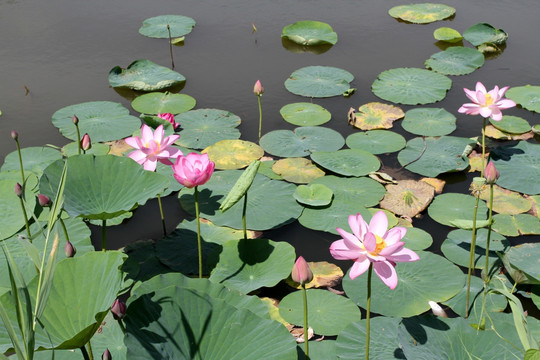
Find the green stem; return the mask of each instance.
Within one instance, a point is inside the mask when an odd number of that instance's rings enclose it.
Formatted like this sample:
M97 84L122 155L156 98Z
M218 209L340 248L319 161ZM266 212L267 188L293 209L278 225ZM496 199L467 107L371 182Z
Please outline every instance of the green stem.
M21 151L18 139L15 139L17 149L19 160L21 174L22 178L22 183L20 184L24 185L25 179L24 171L23 167L23 163L22 158Z
M78 123L75 124L76 128L77 135L78 147L78 154L80 155L82 150L82 146L81 141L80 132L79 128Z
M492 217L493 199L493 195L494 189L493 184L490 184L490 191L489 208L488 229L487 237L486 252L485 272L485 277L484 281L487 285L489 282L489 273L488 269L489 263L489 256L490 238L492 226Z
M173 56L172 41L170 28L169 24L167 24L167 28L169 37L169 44L170 52L171 64L171 68L173 71L175 67L174 62Z
M88 341L86 345L88 349L88 351L89 359L92 360L94 359L92 348L90 341Z
M368 270L367 285L367 295L366 318L366 333L365 356L365 360L369 360L369 355L370 333L370 316L371 294L371 283L373 263L370 263Z
M28 218L24 204L24 202L21 195L19 198L22 210L24 216L25 222L26 231L28 236L28 240L31 242L32 240L30 231Z
M486 118L483 118L482 138L482 156L481 177L483 177L485 166L485 134L486 122Z
M470 287L472 269L473 267L473 261L475 252L476 240L476 225L477 213L479 201L479 195L476 196L476 201L473 214L473 225L471 242L469 258L468 270L467 281L466 304L465 314L465 318L468 318L469 312Z
M243 228L244 240L247 240L247 229L246 220L247 202L247 191L245 195L244 194L244 199L243 210L242 214Z
M307 293L305 285L306 284L302 284L303 297L304 313L304 331L305 353L305 360L309 360L309 346L308 342L309 334L308 328L309 330L308 323L308 312Z
M80 347L80 349L84 359L87 360L91 360L87 351L84 345Z
M259 114L259 130L258 135L260 141L261 136L262 126L262 115L261 100L261 96L257 96L258 100Z
M167 233L166 229L166 225L164 215L162 203L160 195L158 195L158 202L160 213L162 225L163 232L163 236L165 237Z
M60 216L59 218L60 222L63 229L64 234L67 242L69 242L69 237L66 226L62 218Z
M106 251L106 220L102 220L102 251Z
M201 247L200 226L199 206L198 197L198 188L199 187L195 186L195 210L196 214L197 230L198 253L199 278L202 278L202 253Z

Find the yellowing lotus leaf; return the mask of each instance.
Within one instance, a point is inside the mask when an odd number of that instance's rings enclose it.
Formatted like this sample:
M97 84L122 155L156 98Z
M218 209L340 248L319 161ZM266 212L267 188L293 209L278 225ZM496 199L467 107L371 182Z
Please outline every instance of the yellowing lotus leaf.
M222 140L208 147L201 152L203 153L207 153L211 161L215 162L215 168L227 170L232 169L240 169L246 167L254 160L261 158L264 154L264 150L256 144L248 141L238 140Z
M272 167L272 171L281 176L287 181L295 183L306 184L317 178L322 177L326 174L309 160L304 158L287 158L276 161Z
M534 137L534 133L531 131L521 134L512 134L501 131L493 126L494 125L487 125L486 128L486 136L494 139L501 140L526 140L530 139Z
M400 108L395 106L372 101L371 103L365 104L360 107L358 112L355 113L355 118L351 125L362 130L385 129L392 128L393 121L403 118L405 114Z
M446 181L436 178L423 178L419 181L422 181L434 187L436 195L437 194L441 194L446 183Z
M468 171L471 172L480 172L482 168L482 154L475 151L473 151L468 155L470 166ZM486 160L489 156L489 153L486 153ZM486 162L485 161L484 166L488 163Z
M119 156L123 156L123 154L127 153L134 148L130 146L122 139L119 140L117 140L105 143L105 144L110 146L109 154Z
M532 206L531 202L520 194L500 187L494 184L493 201L493 211L502 214L506 214L513 215L526 212L530 210ZM481 199L485 200L489 207L489 199L490 193L489 186L485 186L480 195Z
M344 274L340 267L334 264L324 261L319 262L307 262L313 274L313 280L306 284L306 288L311 288L332 287L336 286L341 283ZM295 282L289 277L286 281L289 285L295 288L299 289L301 288L300 284Z
M435 194L435 188L425 182L412 180L404 180L398 181L398 185L390 184L386 186L387 192L380 203L381 208L391 211L396 214L412 218L427 208L433 199Z
M536 195L532 196L528 196L527 198L529 198L532 203L532 207L530 212L535 216L538 216L536 217L540 218L540 195Z
M289 327L289 325L292 329L292 325L286 321L282 318L279 312L278 301L274 299L266 297L262 297L260 298L267 306L269 310L270 318L271 319L277 321L283 324L284 326Z

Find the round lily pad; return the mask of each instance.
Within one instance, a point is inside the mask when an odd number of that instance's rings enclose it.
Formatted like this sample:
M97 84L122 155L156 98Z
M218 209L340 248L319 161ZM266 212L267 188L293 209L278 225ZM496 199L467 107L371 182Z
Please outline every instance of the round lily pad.
M334 67L326 66L309 66L294 71L285 82L285 86L287 90L294 94L309 97L321 98L342 95L347 89L351 88L350 83L354 78L352 74L345 70Z
M403 262L397 263L396 268L398 279L397 287L393 291L387 286L373 273L372 284L372 294L371 311L382 315L408 317L420 314L430 309L429 301L441 302L447 300L457 294L462 288L466 277L459 268L441 256L427 252L417 251L420 260L412 262ZM348 297L358 304L361 308L366 308L367 272L351 281L349 274L345 275L343 279L343 287Z
M433 103L442 100L446 95L447 91L451 88L452 82L449 78L441 74L438 74L428 70L415 68L398 68L385 71L379 74L378 78L372 83L372 90L375 95L382 99L396 103L411 105Z
M519 134L512 134L507 132L503 132L490 124L486 126L485 133L486 137L489 137L493 139L502 140L526 140L530 139L534 137L534 133L531 131L525 133Z
M404 137L398 133L386 130L370 130L372 131L360 132L349 135L346 139L346 143L349 148L354 149L364 150L376 155L379 154L391 153L402 149L406 146L406 141Z
M479 50L463 47L450 47L450 48L432 55L425 63L426 68L430 69L442 74L449 75L463 75L468 74L484 65L484 56Z
M99 142L117 140L132 135L132 133L140 128L141 124L139 119L129 114L129 110L119 103L104 101L97 101L95 102L88 102L65 107L55 112L52 116L52 122L60 131L62 135L72 140L77 140L77 132L72 120L73 115L78 116L80 133L83 134L88 133L93 142Z
M353 126L362 130L385 129L391 128L394 121L403 117L404 113L400 108L395 106L372 101L371 103L365 104L360 107L358 112L355 113L355 119L352 123Z
M500 174L497 184L504 188L522 193L532 195L540 194L540 181L537 180L540 178L540 145L521 141L514 145L502 146L495 149L491 152L491 156L492 160Z
M180 15L163 15L145 19L139 31L140 34L152 38L169 38L169 30L170 28L170 36L174 38L185 36L191 32L196 23L195 20L189 17ZM169 26L168 30L167 26Z
M126 87L134 90L147 91L156 91L168 88L186 81L184 76L166 67L158 65L149 60L136 60L129 65L125 70L118 65L109 71L109 84L113 87Z
M486 43L490 43L498 45L504 44L508 38L508 34L504 30L495 28L491 25L486 23L479 23L470 27L463 33L463 37L474 46L479 46Z
M463 38L461 34L458 31L448 27L440 27L435 30L433 34L435 39L441 41L452 43L460 42Z
M317 21L305 20L307 21L300 21L290 25L288 25L283 28L281 37L286 38L300 45L322 45L329 44L334 45L337 41L337 35L329 24Z
M403 5L392 7L388 12L390 16L413 23L421 24L425 24L445 19L455 14L456 10L452 7L443 4L424 3L418 4Z
M175 144L193 149L202 149L214 144L219 141L223 140L240 138L240 131L236 128L241 124L241 119L232 113L224 110L212 109L198 109L186 112L179 115L176 120L180 125L182 129L180 133L180 138Z
M454 115L442 108L416 108L407 111L402 122L402 127L407 131L414 134L422 136L441 136L451 134L456 128L456 118Z
M476 199L470 195L455 193L447 193L436 196L429 208L428 211L429 216L434 220L444 225L460 227L456 225L456 220L463 220L472 221ZM484 201L480 200L478 205L477 216L477 222L483 220L487 220L487 207Z
M280 109L280 113L284 120L296 126L314 126L321 125L329 121L331 118L331 113L319 105L304 102L285 105Z
M402 241L405 242L405 247L414 250L424 250L430 247L433 243L433 239L431 235L423 229L411 227L406 227L407 231Z
M407 146L398 154L398 160L400 164L410 171L429 177L435 177L441 173L465 170L469 164L469 160L464 152L467 147L477 143L471 139L451 136L443 136L437 138L433 137L421 138L415 138L407 142Z
M363 176L379 169L381 165L379 159L369 152L357 149L346 149L330 152L322 151L318 151L311 154L311 158L315 163L324 168L337 174L345 176Z
M308 183L314 179L324 176L326 174L322 170L315 165L310 160L303 158L287 158L276 161L272 168L273 172L280 175L284 180L295 183Z
M353 301L345 297L333 293L326 290L314 289L307 290L308 322L308 326L313 328L314 333L325 335L338 335L349 323L360 320L360 311ZM302 297L302 291L296 291L284 297L279 304L279 311L281 316L288 322L297 325L302 326L304 322L304 313Z
M261 158L264 154L264 149L254 143L242 140L222 140L204 149L201 153L207 153L211 161L215 162L216 169L239 169L247 166L254 160Z
M397 184L389 184L385 186L387 191L380 204L381 208L386 209L398 215L403 215L411 218L417 215L425 209L433 199L435 192L434 187L422 181L408 180L402 180L397 182Z
M166 92L165 93L159 92L154 92L139 96L132 101L131 105L135 111L146 114L153 114L166 113L179 114L191 110L196 104L196 100L191 96L184 94L177 94Z
M264 135L260 140L261 147L267 152L273 155L283 157L302 157L307 156L311 153L317 151L335 151L340 149L345 144L345 140L340 133L332 129L323 127L298 127L294 131L286 130L274 130Z
M540 113L540 86L536 86L526 85L527 86L514 87L510 88L506 93L506 97L514 101L525 109L539 113Z
M490 118L489 120L492 125L499 130L507 133L514 134L522 134L531 131L531 126L528 121L520 117L507 115L504 115L500 121L495 121Z
M513 215L526 212L530 210L532 206L531 201L520 194L519 193L504 189L494 184L493 191L493 211L494 211L500 214L506 214ZM480 198L489 203L490 193L489 187L485 187L480 194Z
M325 185L321 184L312 184L308 186L304 185L298 186L293 195L296 200L300 203L304 205L313 206L325 206L331 203L333 196L332 190Z
M62 158L62 154L58 150L48 147L29 147L21 149L21 156L23 160L23 169L26 171L30 171L40 177L43 172L43 170L53 162ZM0 170L3 172L12 170L20 172L19 156L17 151L15 151L10 153L5 157L4 162ZM20 181L20 175L19 177L19 183Z
M494 223L492 227L495 231L506 236L535 235L540 234L540 222L538 217L528 214L518 214L514 215L502 214L497 214L493 216Z

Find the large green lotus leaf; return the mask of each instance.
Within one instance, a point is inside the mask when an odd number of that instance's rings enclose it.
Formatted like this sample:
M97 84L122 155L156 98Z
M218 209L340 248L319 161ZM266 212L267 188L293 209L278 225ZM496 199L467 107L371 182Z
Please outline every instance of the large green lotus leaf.
M446 96L446 92L451 88L452 82L448 77L428 70L416 68L395 68L380 73L378 77L372 84L372 90L375 95L385 100L408 105L425 104L433 103L442 100Z
M525 109L536 112L540 112L540 86L536 86L526 85L527 86L513 87L507 91L505 95L510 99L514 101Z
M429 177L435 177L442 173L465 170L469 165L469 161L464 150L477 143L473 140L466 138L450 136L443 136L441 137L428 137L424 138L420 137L409 140L406 147L398 153L398 160L400 164L410 171Z
M532 206L530 199L524 197L519 193L504 189L494 184L493 191L493 211L494 211L500 214L504 214L515 215L520 213L524 213L530 210ZM490 193L489 186L482 189L479 197L489 203Z
M309 160L304 158L286 158L276 161L272 168L273 172L280 175L284 180L295 183L307 183L326 174L318 167Z
M264 154L263 148L252 142L241 140L222 140L204 149L201 153L207 153L210 160L214 162L216 169L222 169L226 170L239 169L243 168L249 165L252 161L260 159Z
M321 125L327 122L331 119L331 113L320 105L302 102L285 105L280 109L280 113L284 120L296 126L314 126Z
M125 319L126 327L125 343L128 350L127 358L131 360L166 359L186 360L198 358L207 360L218 359L228 359L232 360L255 359L293 360L297 358L295 340L280 323L260 317L248 310L236 308L222 300L210 297L196 290L175 286L169 286L141 296L129 303Z
M405 242L405 247L414 250L424 250L430 247L433 243L433 239L431 235L426 231L422 229L418 228L410 227L406 227L407 231L405 237L401 241Z
M53 162L62 158L62 154L58 150L47 147L30 147L21 149L21 155L23 162L23 169L26 171L31 171L39 177L43 172L44 169ZM18 152L14 151L5 156L4 162L0 170L3 172L13 170L20 171L20 166Z
M404 148L406 144L405 138L401 134L386 130L370 130L372 131L360 132L349 135L346 139L346 143L349 148L354 149L364 150L376 155L379 154L383 154L398 151Z
M325 206L330 204L333 197L333 193L331 189L325 185L321 184L312 184L308 186L304 185L298 186L293 195L298 202L304 205L313 206Z
M380 204L381 208L388 210L398 215L403 215L411 218L422 212L431 202L435 193L434 187L422 181L408 180L401 180L396 183L386 185L387 192Z
M335 130L328 128L327 127L301 127L297 128L293 131L287 130L274 130L264 135L260 140L261 147L267 152L273 155L283 157L301 157L308 156L311 152L318 151L335 151L340 149L345 143L343 136Z
M502 329L498 329L498 335L494 330L479 331L471 326L469 321L463 318L444 318L432 316L422 316L403 320L398 330L398 338L407 359L423 360L444 359L519 359L523 356L522 351L515 348L511 343L501 340L499 333L506 337L507 332L513 331L509 325Z
M135 111L146 114L153 114L166 113L179 114L191 110L196 104L196 100L191 96L184 94L178 94L166 92L165 93L159 92L154 92L145 94L139 96L132 101L131 105Z
M447 237L441 245L441 250L445 257L456 264L461 266L468 267L472 233L470 230L458 229L448 233ZM473 268L484 269L486 260L485 256L486 252L487 236L488 232L487 229L478 229L476 236L475 256L474 257ZM489 257L490 269L493 265L493 263L499 260L497 252L503 253L509 249L511 245L509 241L502 235L492 232L490 239L490 248Z
M0 215L0 240L11 236L25 226L25 221L20 199L14 192L16 184L22 182L21 173L13 171L7 172L2 171L0 178ZM36 205L36 201L38 180L34 174L30 173L25 173L26 179L23 196L25 209L28 216L34 213L34 209Z
M440 27L435 30L433 34L435 39L437 40L446 42L451 43L455 43L461 41L463 38L461 34L456 30L448 27Z
M219 256L219 261L210 276L210 281L221 284L246 294L261 287L272 287L289 275L295 260L295 252L293 247L289 244L285 242L275 242L268 239L256 238L258 239L249 239L233 240L226 242L223 246L223 250Z
M455 8L444 4L423 3L419 4L402 5L393 7L388 11L389 16L413 23L421 24L425 24L445 19L455 14Z
M484 65L484 56L479 50L463 47L450 47L450 48L432 55L425 63L426 68L430 69L442 74L449 75L464 75L470 73Z
M492 125L499 130L506 133L515 134L522 134L531 131L531 126L528 121L520 117L507 115L504 115L500 121L495 121L490 118L489 120L491 125Z
M139 31L140 34L152 38L169 38L169 29L171 38L177 38L189 34L192 30L196 23L195 20L189 17L180 15L163 15L145 19ZM167 26L169 26L168 30Z
M154 172L146 171L137 163L130 158L111 155L102 156L84 155L77 155L67 158L67 172L64 191L64 208L71 217L80 216L91 219L100 219L104 220L113 218L129 210L138 204L142 205L149 199L154 197L163 192L165 188L169 186L169 180L164 176ZM40 192L54 199L65 161L60 160L52 164L45 170L40 182Z
M370 319L370 359L375 360L382 360L403 359L405 358L397 337L397 331L401 318L383 317L375 317ZM365 353L366 327L366 319L348 324L340 333L336 341L336 351L337 359L342 360L359 360L363 358Z
M207 242L221 245L230 240L237 240L243 237L243 231L230 228L231 227L218 226L205 219L201 219L200 224L200 229L201 239ZM170 234L177 238L177 241L188 238L197 236L197 223L195 219L191 220L184 220L179 224L174 232ZM254 233L248 230L248 238L254 238Z
M405 116L402 122L402 127L407 131L414 134L424 136L441 136L451 134L456 128L456 117L452 114L443 108L416 108L410 110L405 113Z
M63 136L71 140L77 140L77 132L72 120L74 115L78 116L80 133L83 134L88 133L93 142L102 142L116 140L132 135L132 133L140 128L141 124L139 119L129 114L129 110L119 103L107 101L94 101L68 106L56 111L52 116L52 124L59 129Z
M537 284L540 283L540 243L524 243L511 248L506 254L506 257L512 266L525 273L527 277Z
M369 207L377 205L384 195L386 190L381 184L376 181L366 177L354 178L343 178L331 175L313 180L310 184L323 184L330 188L334 194L334 201L353 202L362 207Z
M508 37L508 35L504 30L495 28L491 25L486 23L479 23L470 27L464 31L463 36L470 43L475 46L479 46L486 43L489 43L497 45L501 45L505 43Z
M176 119L180 124L182 129L180 133L181 137L175 144L193 149L203 149L219 141L227 139L236 139L240 138L240 132L237 128L241 122L241 118L228 111L215 109L198 109L189 111L179 115Z
M109 153L110 148L108 145L100 143L92 143L92 147L84 153L88 154L92 154L97 156L106 155ZM67 157L79 154L79 143L76 141L69 143L62 147L61 152L63 155ZM81 150L81 155L83 152Z
M336 340L324 339L324 341L311 341L309 345L309 360L321 360L336 359L336 351L335 346ZM298 343L298 347L299 359L305 359L305 344L301 343Z
M463 220L468 220L472 221L474 213L474 209L476 202L476 198L470 195L455 193L447 193L436 196L434 200L428 208L428 215L434 220L444 225L460 227L456 225L456 221ZM484 201L480 200L478 205L477 216L477 223L483 220L487 220L487 207Z
M359 321L361 316L360 311L354 302L347 298L333 293L326 290L314 289L307 289L308 322L308 326L313 328L314 333L324 335L337 335L349 324L355 321ZM281 316L288 322L299 326L303 326L304 317L303 298L302 291L296 291L284 297L279 304L279 311Z
M535 144L521 141L514 145L502 146L495 149L490 154L493 162L500 174L497 184L502 187L511 190L531 195L540 194L540 181L537 180L540 178L540 144Z
M157 275L171 272L172 270L166 266L157 258L155 248L155 240L139 240L127 245L124 249L124 251L128 256L121 269L126 275L126 282L133 281L145 281Z
M459 268L441 256L427 252L417 251L420 261L397 263L396 269L398 278L398 285L393 291L386 285L373 273L371 311L382 315L408 317L420 314L430 309L429 301L442 302L456 295L461 289L465 280L465 276ZM367 272L351 281L349 274L343 277L343 287L347 295L361 307L366 309Z
M156 172L168 178L169 184L164 192L159 195L163 198L169 195L173 192L179 191L184 186L177 181L174 177L174 173L171 169L171 166L164 164L160 162L157 162ZM184 153L185 156L188 153Z
M340 175L347 176L354 176L358 177L366 175L379 169L381 165L380 160L371 153L363 150L355 149L347 149L330 152L324 151L318 151L311 154L311 159L317 164L328 170Z
M285 86L287 90L294 94L309 97L323 98L341 95L351 87L350 82L355 78L352 74L345 70L339 68L327 66L308 66L294 71L285 82Z
M329 24L317 21L305 20L307 21L301 21L288 25L283 28L281 37L286 38L300 45L322 45L329 44L333 45L337 43L337 35Z
M540 234L540 222L538 217L528 214L518 214L514 215L502 214L497 214L493 216L494 223L493 228L494 230L506 236L534 235Z
M302 208L292 196L297 186L282 181L272 180L262 175L257 174L247 194L247 207L246 224L248 229L257 230L266 230L279 227L292 222L300 216ZM210 180L205 184L198 187L201 216L208 219L217 225L231 227L237 229L243 229L242 217L243 201L237 203L224 213L218 210L221 204L243 171L220 171L214 173ZM182 207L191 214L194 214L194 189L183 188L178 194Z
M149 60L136 60L129 65L126 69L116 66L109 71L109 84L113 87L126 87L134 90L145 91L157 91L171 87L182 83L186 80L184 76L166 67L157 64Z
M387 129L392 128L394 121L403 117L404 113L401 108L395 106L377 102L370 102L359 107L359 111L354 114L354 121L349 121L353 126L362 130Z
M261 158L260 164L258 169L258 173L263 175L271 179L276 180L282 180L283 178L272 170L273 165L275 164L276 160L268 160L268 158Z

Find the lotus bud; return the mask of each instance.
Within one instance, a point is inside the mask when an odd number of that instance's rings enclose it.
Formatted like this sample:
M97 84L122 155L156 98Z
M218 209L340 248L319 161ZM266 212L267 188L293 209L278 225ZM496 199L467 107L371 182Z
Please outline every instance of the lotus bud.
M76 249L71 242L67 241L64 249L66 257L70 258L75 256L76 252Z
M38 194L37 197L38 197L38 201L40 205L40 206L44 207L48 207L50 204L50 198L44 195L40 194Z
M20 198L22 197L23 191L21 184L17 182L14 189L15 194Z
M439 304L433 301L428 301L429 304L432 310L433 314L439 317L443 317L446 318L448 317L446 313Z
M158 117L168 122L172 125L174 130L178 130L176 129L181 125L177 123L175 121L174 115L171 113L158 113Z
M75 115L73 115L72 120L72 121L76 126L79 122L79 120L77 116Z
M257 80L257 81L254 86L254 90L253 91L255 95L260 96L264 93L264 89L260 81L261 80Z
M11 136L13 140L17 140L18 138L18 133L16 131L12 130L11 132Z
M126 304L120 300L116 299L111 307L111 312L113 315L114 319L118 320L123 318L125 316L126 312Z
M308 264L302 256L300 256L295 263L292 270L291 276L292 280L303 285L312 281L313 277L313 274Z
M486 180L487 184L495 184L500 175L499 171L496 168L493 162L491 160L486 167L484 171L484 176Z
M86 151L88 150L92 147L91 142L91 140L87 132L83 137L81 141L81 146L82 150Z
M102 355L102 360L112 360L112 356L108 348L106 348L106 349Z

